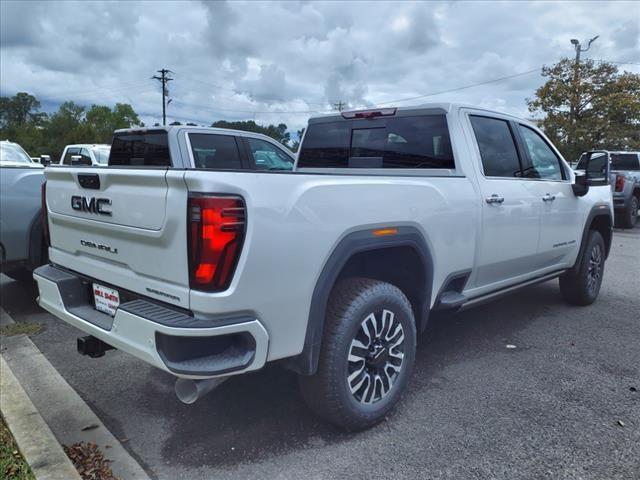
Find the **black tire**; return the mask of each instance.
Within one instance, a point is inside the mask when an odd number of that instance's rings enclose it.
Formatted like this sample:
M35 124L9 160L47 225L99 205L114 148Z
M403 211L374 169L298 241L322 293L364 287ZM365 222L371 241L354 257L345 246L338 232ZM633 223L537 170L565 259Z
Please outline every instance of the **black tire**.
M28 283L33 282L33 272L26 268L20 268L14 270L8 271L3 273L14 280L23 283Z
M362 278L352 278L340 282L334 287L329 300L317 373L311 376L299 376L301 394L313 412L322 418L348 431L362 430L380 422L399 401L406 388L414 365L416 344L416 325L411 305L400 289L386 282ZM367 349L358 347L367 343L372 346ZM375 335L367 335L373 326Z
M588 235L583 253L573 268L560 277L560 290L563 297L570 304L583 306L592 304L597 298L601 285L604 272L605 257L606 253L604 240L599 232L591 230Z
M639 205L638 198L633 195L630 201L629 206L622 214L620 223L623 228L631 229L635 227L638 217L638 211Z

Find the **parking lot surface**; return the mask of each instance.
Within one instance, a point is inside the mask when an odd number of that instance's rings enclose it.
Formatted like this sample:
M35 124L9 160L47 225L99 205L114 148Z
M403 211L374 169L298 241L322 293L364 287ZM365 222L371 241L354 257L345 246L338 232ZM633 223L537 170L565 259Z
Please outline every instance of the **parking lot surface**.
M599 300L591 307L570 307L562 301L556 281L531 287L487 305L447 318L439 319L430 335L421 339L410 389L398 408L381 425L363 433L345 434L311 416L299 395L295 375L276 366L230 380L192 406L181 405L173 393L174 378L116 350L97 360L79 356L74 350L78 332L35 306L36 287L27 288L2 276L1 304L17 321L38 321L47 328L32 340L148 472L157 479L336 478L484 478L640 479L640 228L633 231L616 230Z

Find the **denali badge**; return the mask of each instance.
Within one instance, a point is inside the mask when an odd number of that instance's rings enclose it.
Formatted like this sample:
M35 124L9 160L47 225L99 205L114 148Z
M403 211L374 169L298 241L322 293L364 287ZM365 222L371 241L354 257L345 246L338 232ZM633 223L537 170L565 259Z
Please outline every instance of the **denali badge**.
M93 197L89 198L82 196L71 196L71 207L75 210L104 215L112 215L111 211L104 208L112 203L111 199L105 198L97 198Z
M94 242L86 240L80 240L81 245L86 247L93 248L107 252L115 254L118 254L118 249L116 248L112 248L111 246L102 244L98 244Z

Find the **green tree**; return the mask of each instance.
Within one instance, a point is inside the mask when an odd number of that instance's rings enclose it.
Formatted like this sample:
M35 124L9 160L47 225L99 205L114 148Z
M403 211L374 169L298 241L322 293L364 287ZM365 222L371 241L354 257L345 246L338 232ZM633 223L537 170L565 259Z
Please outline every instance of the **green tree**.
M24 92L20 92L12 97L0 97L0 138L7 139L17 142L32 155L38 155L44 152L44 138L43 129L47 121L47 114L39 112L40 106L40 102L33 96Z
M113 109L106 106L98 105L94 105L87 111L85 120L90 131L89 135L84 143L110 143L114 130L133 127L134 126L142 126L142 123L130 104L117 103Z
M293 141L290 147L293 152L297 152L300 146L301 141L304 134L305 129L304 127L301 129L297 130L296 134L297 136L296 140Z
M540 126L568 160L576 159L583 151L596 148L612 150L640 149L640 75L621 71L612 63L586 60L578 64L573 60L565 58L555 64L543 67L542 76L547 78L546 83L536 90L534 98L527 100L529 110L535 114L545 114Z
M257 124L254 120L244 121L230 121L220 120L215 122L211 125L212 127L232 129L246 131L263 134L271 137L287 146L290 141L290 134L287 130L286 124L272 125L265 126Z

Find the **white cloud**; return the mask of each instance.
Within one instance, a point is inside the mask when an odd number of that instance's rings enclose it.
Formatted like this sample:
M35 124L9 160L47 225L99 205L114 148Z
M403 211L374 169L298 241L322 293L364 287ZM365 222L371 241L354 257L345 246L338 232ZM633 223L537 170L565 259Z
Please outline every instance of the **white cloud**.
M192 1L62 2L0 2L0 88L3 96L27 90L49 105L69 100L87 104L131 103L148 124L160 120L160 90L157 82L149 78L164 66L175 72L170 88L169 118L206 124L219 119L254 119L259 122L286 123L293 131L305 125L308 114L298 112L323 111L339 100L358 107L443 91L541 67L574 54L568 39L600 36L586 56L616 61L640 62L639 24L640 3L632 2L511 2L421 2L206 2ZM535 73L503 81L429 97L404 104L432 101L456 101L493 107L523 116L527 115L525 100L543 80ZM626 65L627 70L639 72L640 67Z

